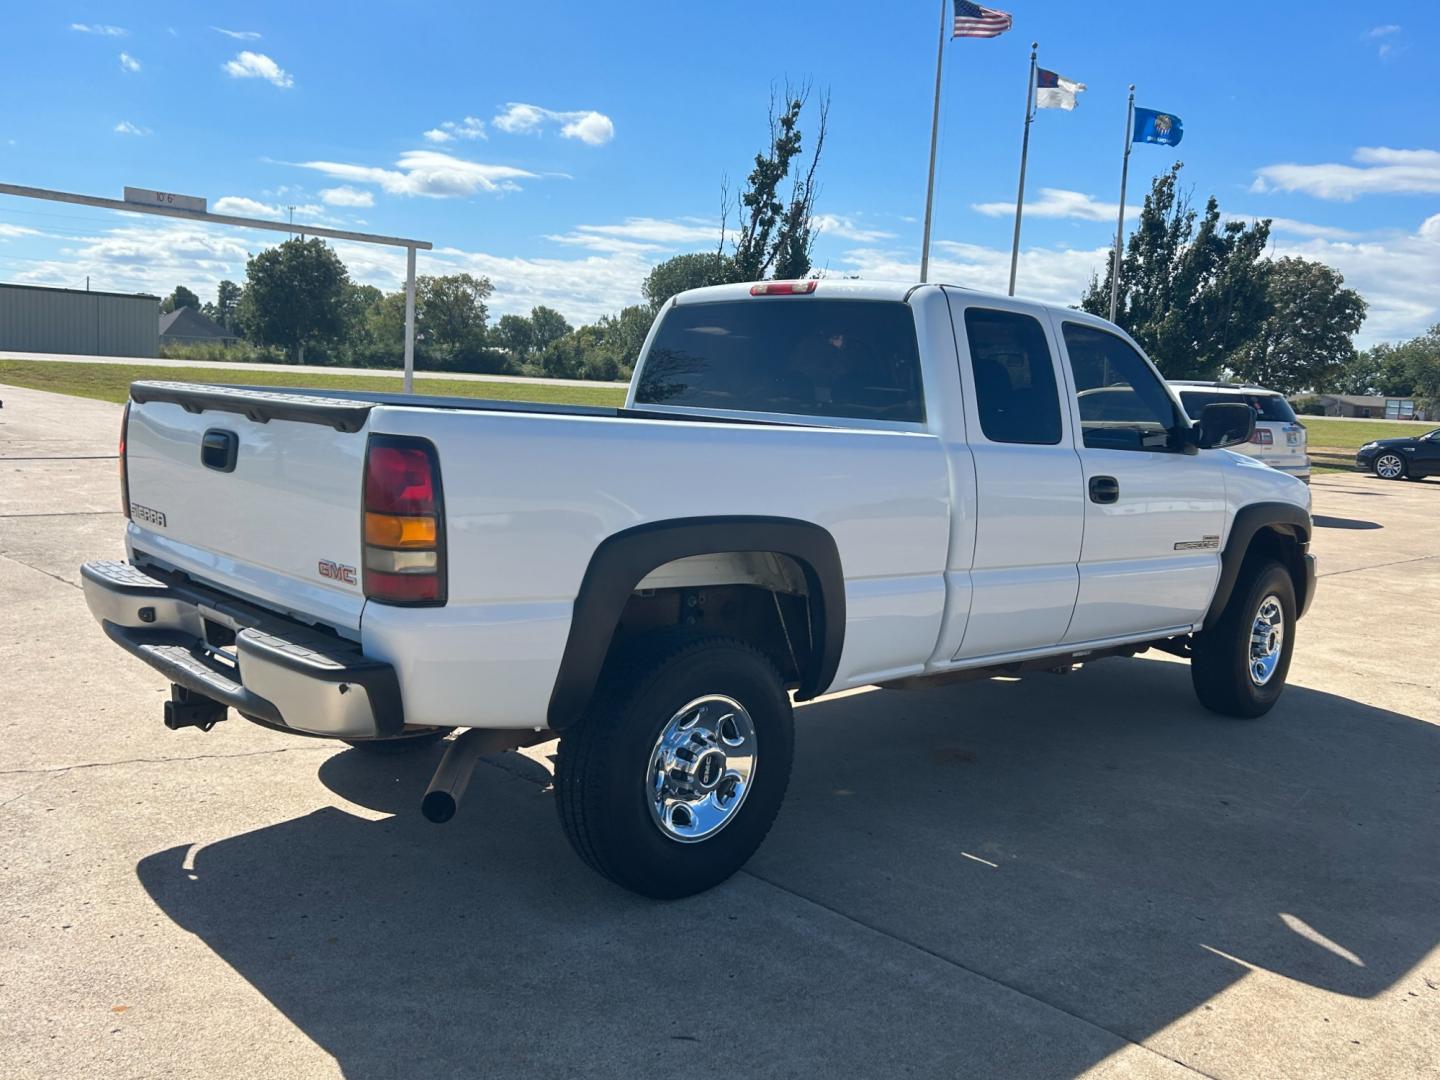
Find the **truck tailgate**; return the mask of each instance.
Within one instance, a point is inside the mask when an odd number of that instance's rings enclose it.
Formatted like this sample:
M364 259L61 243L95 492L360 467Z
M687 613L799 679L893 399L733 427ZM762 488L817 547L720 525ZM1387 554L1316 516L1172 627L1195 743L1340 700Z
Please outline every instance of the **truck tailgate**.
M360 578L362 554L362 489L369 406L297 394L253 393L179 384L137 383L133 388L125 449L131 516L129 546L215 586L251 598L297 618L356 634L364 604Z

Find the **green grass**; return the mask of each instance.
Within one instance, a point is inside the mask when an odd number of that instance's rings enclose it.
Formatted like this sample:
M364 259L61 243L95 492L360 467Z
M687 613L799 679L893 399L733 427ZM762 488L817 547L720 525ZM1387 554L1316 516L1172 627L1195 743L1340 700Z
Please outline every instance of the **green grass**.
M337 375L188 367L182 368L135 364L96 364L0 359L0 383L10 385L119 403L126 401L130 382L147 379L156 380L387 392L401 392L404 380L398 375ZM625 390L609 386L583 387L449 379L442 377L422 375L416 377L416 391L427 394L566 404L618 406L624 402Z
M1421 435L1431 428L1410 422L1393 422L1380 420L1354 421L1302 416L1300 420L1308 430L1308 447L1355 451L1366 442L1380 439Z

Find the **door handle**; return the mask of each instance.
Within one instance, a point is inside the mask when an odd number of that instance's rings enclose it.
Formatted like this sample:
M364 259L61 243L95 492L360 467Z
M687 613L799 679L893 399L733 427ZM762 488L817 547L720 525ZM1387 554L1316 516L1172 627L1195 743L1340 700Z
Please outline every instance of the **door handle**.
M238 450L238 437L235 432L218 428L211 428L204 433L201 445L201 460L204 467L221 472L231 472L235 469Z
M1120 491L1118 481L1115 477L1099 475L1091 477L1089 481L1089 496L1091 501L1100 504L1112 504L1118 502Z

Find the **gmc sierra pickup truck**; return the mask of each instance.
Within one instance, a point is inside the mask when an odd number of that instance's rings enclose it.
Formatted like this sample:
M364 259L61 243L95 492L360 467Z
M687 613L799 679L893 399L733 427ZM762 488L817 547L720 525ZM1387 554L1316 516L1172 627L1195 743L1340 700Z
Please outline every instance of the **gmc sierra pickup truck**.
M1209 404L1194 422L1134 342L1114 326L1081 312L951 287L821 280L726 286L687 292L665 304L649 334L622 409L151 382L133 384L119 444L128 559L83 566L86 600L108 636L172 683L166 725L209 729L231 711L266 727L387 753L448 740L421 810L434 821L453 815L478 755L559 737L554 788L562 827L581 858L620 885L657 898L687 895L724 881L758 849L778 811L792 770L794 701L867 685L896 688L1079 664L1154 648L1188 658L1200 702L1226 716L1259 717L1282 694L1299 619L1315 592L1308 488L1298 480L1223 448L1249 439L1256 417L1246 404Z

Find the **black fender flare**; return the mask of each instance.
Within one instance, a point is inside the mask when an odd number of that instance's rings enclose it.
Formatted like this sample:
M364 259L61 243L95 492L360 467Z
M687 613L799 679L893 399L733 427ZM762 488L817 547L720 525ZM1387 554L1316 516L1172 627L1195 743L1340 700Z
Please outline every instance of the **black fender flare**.
M1267 528L1295 537L1302 555L1308 547L1312 532L1312 520L1309 512L1293 503L1277 502L1263 502L1244 506L1237 512L1221 557L1221 569L1215 592L1204 622L1205 629L1213 627L1219 620L1232 595L1247 553L1256 534ZM1299 610L1308 606L1307 597L1297 596ZM1307 583L1297 581L1297 593L1302 592Z
M683 557L730 552L773 552L791 557L804 573L810 600L811 628L818 662L808 665L796 696L804 701L822 694L834 679L843 645L846 619L844 580L838 549L830 532L815 524L795 519L753 516L717 516L665 520L634 527L605 538L594 552L575 599L570 630L548 707L548 727L561 732L579 720L593 695L622 612L638 583L655 568Z

